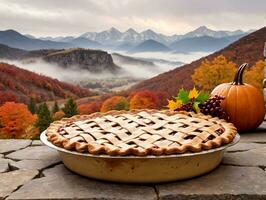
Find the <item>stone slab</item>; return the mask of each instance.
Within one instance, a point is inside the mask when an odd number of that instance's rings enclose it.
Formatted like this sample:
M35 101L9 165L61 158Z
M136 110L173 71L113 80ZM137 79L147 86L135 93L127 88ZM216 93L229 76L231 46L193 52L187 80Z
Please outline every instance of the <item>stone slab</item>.
M255 131L257 132L244 133L240 134L241 137L240 142L243 143L266 143L266 131Z
M61 176L70 175L74 175L74 173L67 169L63 164L58 164L60 165L57 165L51 168L43 170L43 172L42 172L44 176L48 177L49 176Z
M262 199L266 199L266 172L259 168L251 167L222 166L211 173L200 177L185 181L175 182L176 183L160 184L156 186L159 195L159 199L187 200L190 199L205 200L222 199L239 200Z
M74 175L69 175L67 176L63 176L59 178L57 176L53 177L53 176L35 179L21 187L21 188L10 195L7 199L14 200L39 199L37 200L46 199L85 199L92 200L101 199L124 200L122 199L131 200L143 199L148 200L154 200L158 198L153 187L149 186L128 185L122 184L117 184L98 181L89 179Z
M39 160L23 160L15 162L10 163L11 167L15 169L32 169L41 170L46 168L50 166L61 162L61 161L58 156L57 158L59 159L55 159Z
M37 176L39 172L36 170L17 170L15 171L14 171L3 173L0 174L0 199L3 199L9 195L20 186L28 182L36 176Z
M0 139L0 153L6 153L18 150L26 147L30 145L31 144L31 140L27 140L13 139L12 140L6 139Z
M31 146L40 146L45 145L39 140L33 140Z
M11 159L18 160L52 160L57 161L59 160L59 156L57 152L57 151L45 146L33 146L20 150L19 150L10 154L6 155L6 157Z
M262 148L254 149L247 151L243 152L231 153L225 153L222 163L225 164L235 165L244 166L261 166L266 167L266 147Z
M228 148L227 151L228 152L244 151L247 151L252 149L256 149L266 147L266 144L252 143L237 143L237 144L233 146Z
M0 173L7 172L9 169L9 161L6 159L0 158Z

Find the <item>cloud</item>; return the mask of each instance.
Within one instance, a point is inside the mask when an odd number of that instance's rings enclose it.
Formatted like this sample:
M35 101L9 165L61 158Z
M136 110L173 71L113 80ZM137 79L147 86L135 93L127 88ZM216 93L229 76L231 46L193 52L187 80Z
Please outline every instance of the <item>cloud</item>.
M150 28L167 34L182 33L189 31L201 25L206 25L215 29L242 29L246 30L248 29L259 28L265 25L266 0L253 0L252 3L248 0L188 0L143 0L139 1L133 0L70 0L47 0L43 1L29 0L0 0L0 29L8 29L13 28L25 33L33 34L39 36L45 36L49 35L53 36L62 35L77 35L89 31L101 31L109 28L113 26L118 28L123 31L130 27L140 31Z

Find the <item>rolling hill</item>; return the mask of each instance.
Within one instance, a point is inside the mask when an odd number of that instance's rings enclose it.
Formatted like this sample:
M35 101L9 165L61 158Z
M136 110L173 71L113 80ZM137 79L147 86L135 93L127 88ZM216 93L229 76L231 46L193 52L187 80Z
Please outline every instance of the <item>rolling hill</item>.
M146 40L130 50L128 51L132 53L137 52L155 52L159 51L162 52L171 51L171 49L165 45L161 43L151 39L147 40Z
M207 59L211 60L219 55L224 55L228 59L238 64L239 65L244 62L248 62L251 66L252 65L259 60L263 58L263 54L264 44L266 41L266 27L265 27L248 35L231 44L223 49L216 52L193 62L189 64L184 65L180 67L139 83L131 88L128 92L135 91L147 90L158 91L163 91L168 92L169 96L176 95L177 90L181 87L189 88L193 88L193 82L191 76L194 71L194 69L198 67L203 60Z
M203 36L190 38L186 38L175 42L170 45L170 48L176 51L177 52L196 52L203 51L201 52L207 51L212 52L223 48L233 42L242 37L244 35L239 35L235 36L231 36L219 38L217 38L209 36Z
M73 98L85 97L93 94L87 89L81 87L66 83L44 76L22 69L15 66L2 62L0 65L0 98L4 96L4 97L8 96L15 96L17 101L26 103L29 102L30 97L33 97L38 102L46 101L72 97Z
M4 31L0 31L0 43L14 48L18 48L28 50L44 49L48 49L55 48L56 49L74 47L71 44L62 42L57 42L46 40L35 39L27 37L13 30L8 30Z

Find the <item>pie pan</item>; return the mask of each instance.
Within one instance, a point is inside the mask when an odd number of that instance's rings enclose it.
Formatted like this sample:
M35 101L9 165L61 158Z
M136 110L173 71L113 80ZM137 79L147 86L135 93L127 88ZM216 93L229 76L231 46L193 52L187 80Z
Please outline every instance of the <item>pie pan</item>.
M58 151L61 158L65 166L72 171L78 174L88 177L108 181L130 183L154 183L174 181L186 179L204 174L216 168L221 162L225 149L237 143L241 139L238 133L232 142L226 145L216 148L195 153L189 153L170 155L152 156L154 155L144 156L121 156L99 155L95 155L88 153L81 153L74 151L70 151L56 146L47 140L48 139L44 131L40 137L41 141L46 145Z

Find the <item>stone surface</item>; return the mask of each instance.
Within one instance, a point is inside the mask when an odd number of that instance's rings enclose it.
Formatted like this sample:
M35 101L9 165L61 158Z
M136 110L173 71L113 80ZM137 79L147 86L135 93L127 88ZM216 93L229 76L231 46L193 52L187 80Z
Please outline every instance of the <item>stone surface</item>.
M31 146L40 146L45 145L39 140L33 140Z
M118 184L103 182L92 180L78 176L74 175L69 175L67 176L58 177L56 176L46 177L33 180L16 191L9 196L8 199L18 199L22 200L27 199L111 199L113 200L118 199L122 200L123 199L131 200L143 199L147 200L152 199L157 199L157 196L153 187L149 186L128 185L122 184Z
M0 154L0 158L4 157L4 155L2 154Z
M225 153L222 163L227 164L233 165L250 166L261 166L266 167L266 147L262 148L254 149L247 151L243 152L231 153Z
M160 184L156 186L160 199L173 199L177 200L182 199L197 199L201 200L224 199L239 199L243 200L258 199L266 199L266 172L261 169L252 167L221 166L211 173L194 179L174 183L164 184Z
M0 158L0 173L7 172L9 169L9 161L6 159Z
M240 134L241 137L240 142L243 143L255 143L253 142L260 143L266 143L266 133L265 133L266 131L263 131L259 129L258 130L249 134L245 133Z
M266 146L265 144L253 143L237 143L237 144L227 149L227 152L245 151L258 148L262 148Z
M61 162L59 158L58 159L54 159L40 160L23 160L15 162L10 163L11 167L15 169L34 169L41 170L57 163Z
M0 153L6 153L18 150L26 147L30 145L31 144L31 140L18 140L20 139L14 140L4 139L0 139Z
M51 168L47 169L42 172L44 176L60 176L71 175L75 174L73 173L69 170L62 164L58 165L57 165Z
M58 154L57 151L45 146L32 146L12 153L7 155L6 157L11 159L18 160L53 160L56 162L60 159Z
M14 171L3 173L0 174L0 199L3 199L15 190L20 186L28 182L36 176L37 176L39 172L36 170L17 170L15 171Z

